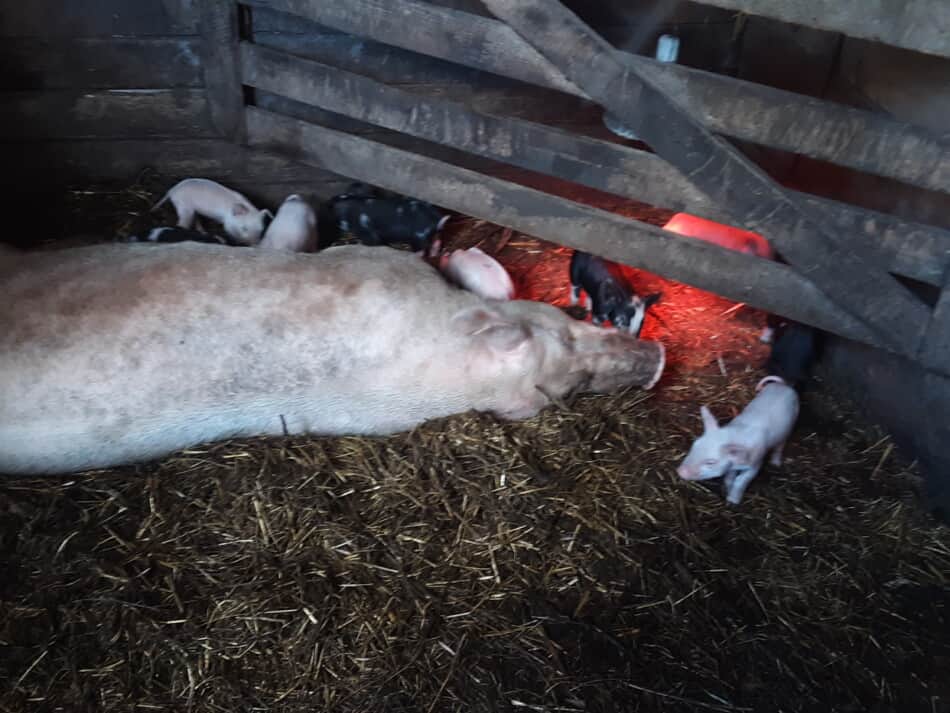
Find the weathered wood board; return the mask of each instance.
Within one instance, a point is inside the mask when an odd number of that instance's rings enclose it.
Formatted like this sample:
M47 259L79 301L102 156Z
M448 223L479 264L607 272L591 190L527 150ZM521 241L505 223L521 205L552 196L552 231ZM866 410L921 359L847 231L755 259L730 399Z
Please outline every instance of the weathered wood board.
M537 235L703 288L864 342L876 342L873 332L841 310L809 282L788 266L720 248L704 242L676 236L654 227L409 152L251 107L248 111L248 145L282 153L295 160L330 168L359 180L369 181L386 188L402 191L465 214L484 218L526 233Z
M0 42L0 90L108 89L127 88L152 89L177 88L195 88L203 86L196 38L113 38L67 39L14 38Z
M197 8L198 0L64 0L56 3L34 0L0 3L0 37L133 37L196 34L198 21Z
M242 73L248 84L302 102L313 103L334 114L325 116L319 111L306 111L268 100L260 105L334 128L370 134L366 129L356 129L334 118L338 114L531 170L658 206L687 211L715 219L727 219L726 215L659 157L651 153L515 119L497 117L476 112L463 105L437 98L424 98L337 68L246 43L241 46ZM950 263L950 232L913 224L802 194L800 200L825 213L836 228L879 249L883 265L890 271L933 284L941 284L944 267Z
M836 0L832 2L825 0L700 0L705 4L836 32L927 53L950 57L950 5L944 0Z
M666 64L626 53L618 53L621 60L648 77L715 132L836 163L858 170L887 176L927 188L950 192L950 138L868 112L673 64ZM511 78L587 98L583 92L502 22L414 0L402 0L398 3L381 3L374 0L349 0L344 4L329 0L249 0L252 6L280 10L344 32ZM914 156L913 160L895 161L894 156Z
M869 252L853 242L845 241L828 227L822 214L810 213L730 145L712 133L679 101L645 74L623 62L614 49L556 0L523 0L514 6L506 0L484 0L486 7L512 27L570 79L646 140L652 148L700 189L748 227L768 235L786 259L844 309L864 322L876 335L878 344L896 350L918 348L930 311L869 257Z
M241 144L244 137L244 99L237 55L239 39L239 5L233 0L199 0L199 27L201 35L201 53L205 88L212 122L220 136Z
M205 176L227 182L293 183L298 185L310 182L319 183L344 179L265 151L251 150L220 139L182 139L164 140L142 139L90 139L38 143L14 142L0 143L0 157L6 164L18 166L18 172L0 172L0 185L7 189L28 189L39 182L61 184L79 181L128 181L148 169L170 177ZM50 166L56 166L55 174L50 176Z
M146 90L129 90L87 91L7 92L0 108L0 136L5 140L80 138L88 137L111 138L157 137L201 138L217 135L210 121L206 92L200 89Z

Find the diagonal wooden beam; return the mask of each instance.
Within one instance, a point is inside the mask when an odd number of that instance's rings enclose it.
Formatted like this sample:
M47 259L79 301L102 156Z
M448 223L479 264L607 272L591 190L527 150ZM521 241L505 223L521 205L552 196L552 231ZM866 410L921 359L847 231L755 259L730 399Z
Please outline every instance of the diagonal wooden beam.
M557 0L482 0L488 9L513 29L579 88L633 128L653 149L744 226L769 235L785 258L825 293L874 332L881 342L893 348L919 347L930 316L929 310L892 277L850 248L824 226L822 214L808 215L801 204L783 191L766 174L726 142L711 133L653 81L621 59L616 51Z
M899 122L882 115L672 63L661 62L620 51L622 60L654 80L668 94L672 93L713 132L902 181L931 190L950 192L950 138L911 124ZM273 11L290 14L351 35L587 99L588 95L567 79L502 21L418 0L247 0L255 9L255 28ZM362 48L359 56L366 57L367 48Z
M340 52L332 66L243 41L240 48L241 72L244 83L324 110L533 171L669 209L686 211L716 220L726 219L717 206L657 155L617 143L603 141L514 118L489 115L452 101L408 92L347 70L350 52ZM823 212L839 232L872 247L885 270L942 287L945 268L950 267L950 232L804 194L796 194L807 205Z
M744 0L700 0L705 4L771 18L885 43L903 48L950 58L950 5L944 0L901 0L897 2L875 2L869 0Z
M293 160L332 170L337 173L426 200L443 207L486 220L697 286L737 301L744 302L852 339L880 347L872 332L858 320L851 317L793 269L779 263L735 252L702 241L680 238L657 227L404 150L253 107L247 107L248 142L251 147L285 155ZM906 345L900 352L909 355Z

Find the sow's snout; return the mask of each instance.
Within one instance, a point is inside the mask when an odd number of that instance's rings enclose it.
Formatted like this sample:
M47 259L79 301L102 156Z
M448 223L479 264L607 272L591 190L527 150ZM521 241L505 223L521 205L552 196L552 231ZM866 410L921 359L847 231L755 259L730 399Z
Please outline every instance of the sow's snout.
M596 348L579 350L579 354L590 377L588 387L592 391L602 393L610 392L630 386L638 386L644 389L650 389L656 384L662 375L665 365L665 349L659 342L645 341L624 333L599 330L600 334L596 337L587 337L597 339Z

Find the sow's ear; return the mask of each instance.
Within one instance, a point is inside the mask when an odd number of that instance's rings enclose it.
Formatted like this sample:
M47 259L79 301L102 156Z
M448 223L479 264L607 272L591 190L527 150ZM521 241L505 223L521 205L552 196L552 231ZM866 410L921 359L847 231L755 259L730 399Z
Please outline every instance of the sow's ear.
M704 404L700 409L705 431L710 432L714 431L718 429L718 422L709 409Z
M481 308L473 308L462 312L453 319L454 326L463 333L473 338L478 343L496 352L503 353L514 352L526 346L530 339L530 333L525 326L506 319L500 315Z

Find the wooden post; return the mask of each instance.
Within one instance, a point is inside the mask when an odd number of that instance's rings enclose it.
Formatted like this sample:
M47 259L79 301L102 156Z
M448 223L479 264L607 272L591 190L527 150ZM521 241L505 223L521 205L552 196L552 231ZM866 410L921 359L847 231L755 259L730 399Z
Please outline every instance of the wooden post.
M240 39L239 4L234 0L199 0L200 8L199 16L204 79L212 122L222 137L242 144L245 139L244 101L238 54L238 47Z
M617 58L617 51L556 0L482 0L488 9L510 26L569 79L630 127L696 186L733 215L738 223L769 236L785 259L876 334L880 342L894 350L918 349L930 311L898 282L848 243L829 231L826 218L820 214L808 215L801 204L784 193L766 174L725 141L714 135L642 72Z
M674 210L683 210L717 220L727 219L714 203L655 154L517 119L482 114L456 102L413 94L342 69L245 42L240 47L241 71L245 84L365 122L610 193ZM944 269L950 265L950 233L931 226L914 224L889 216L803 194L795 194L812 209L823 212L835 228L850 239L868 244L885 270L935 285L942 285Z

